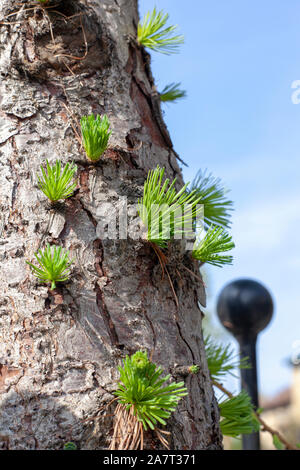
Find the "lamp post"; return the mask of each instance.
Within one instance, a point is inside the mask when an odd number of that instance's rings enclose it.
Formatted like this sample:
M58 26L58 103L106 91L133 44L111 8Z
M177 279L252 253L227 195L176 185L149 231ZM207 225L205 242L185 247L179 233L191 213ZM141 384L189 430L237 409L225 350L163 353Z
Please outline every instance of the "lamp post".
M266 288L258 282L250 279L239 279L228 284L224 287L219 296L217 306L217 312L220 320L224 327L231 332L238 342L240 349L240 359L248 357L251 367L251 369L241 369L241 388L247 391L251 398L254 408L258 407L257 365L256 358L256 343L258 333L264 329L269 323L272 317L273 311L273 302L270 294ZM256 450L260 449L259 433L257 432L242 437L244 450Z

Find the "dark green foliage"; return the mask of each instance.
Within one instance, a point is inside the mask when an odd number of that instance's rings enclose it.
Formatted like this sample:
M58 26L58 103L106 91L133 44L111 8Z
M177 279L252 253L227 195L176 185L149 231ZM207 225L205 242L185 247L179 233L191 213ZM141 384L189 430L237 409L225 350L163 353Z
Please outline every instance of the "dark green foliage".
M175 102L178 100L186 97L186 91L180 89L180 83L172 83L168 85L159 93L160 100L163 102Z
M259 430L260 426L258 421L255 417L253 407L249 396L246 391L242 391L237 396L226 399L219 404L220 414L222 418L220 424L222 434L227 436L236 437L242 434L250 434Z
M149 361L146 352L139 351L130 357L128 355L123 362L123 367L119 367L120 379L118 390L114 393L119 399L118 401L126 407L126 411L133 407L134 414L143 425L145 431L149 428L153 430L158 423L165 425L168 418L175 409L180 399L188 393L184 386L184 382L167 384L165 383L170 379L170 375L161 378L163 372L161 368Z
M75 443L71 442L68 442L64 444L64 450L77 450L77 445Z

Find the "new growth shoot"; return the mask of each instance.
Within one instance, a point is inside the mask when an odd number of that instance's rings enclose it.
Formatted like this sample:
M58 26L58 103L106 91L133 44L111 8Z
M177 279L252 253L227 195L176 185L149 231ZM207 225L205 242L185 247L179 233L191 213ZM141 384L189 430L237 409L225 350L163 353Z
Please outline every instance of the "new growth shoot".
M175 409L180 399L188 394L184 382L174 383L169 383L170 375L162 377L163 372L162 368L153 363L149 360L146 352L139 351L130 357L126 356L122 367L118 367L120 374L120 380L116 394L119 403L117 407L114 434L110 449L114 449L118 448L119 450L143 448L143 430L149 429L154 430L163 444L167 447L168 443L161 433L166 433L158 428L158 425L166 425L166 421ZM125 435L125 439L121 437Z
M180 89L180 83L172 83L168 85L159 93L160 101L163 102L172 102L174 103L178 101L178 100L186 97L186 91Z
M199 238L195 241L194 247L192 253L193 258L199 260L202 264L207 263L216 266L221 267L224 265L232 264L232 259L233 259L231 255L224 255L223 253L228 251L234 248L235 246L230 235L221 227L214 227L212 226L205 234L204 238L197 237Z
M68 280L70 272L70 266L73 260L69 260L69 252L65 250L59 246L54 246L50 247L49 243L43 251L41 250L34 254L34 255L39 265L39 267L35 265L28 261L25 262L29 264L32 269L34 275L42 282L51 282L51 290L56 289L56 282L62 282Z
M157 168L149 171L146 182L144 184L144 191L143 198L138 201L138 212L147 230L147 240L163 248L167 247L167 242L172 239L192 238L194 235L194 228L193 223L195 219L199 217L202 212L202 206L198 205L199 199L195 191L187 194L186 189L188 184L184 185L182 189L178 191L175 190L175 178L171 184L168 178L163 183L163 178L165 169L157 166Z
M56 161L55 165L51 167L47 159L46 164L46 172L42 165L41 168L42 176L37 176L38 180L38 186L49 199L52 203L57 201L61 199L66 199L72 195L76 187L76 183L72 183L72 179L77 169L77 166L72 164L67 163L62 171L61 165L61 161Z
M99 160L101 156L107 148L110 135L111 135L111 131L109 130L110 124L107 116L105 115L101 118L98 114L96 117L92 114L88 116L83 116L80 121L81 124L82 140L87 156L91 161L95 162Z
M184 35L174 35L175 30L177 29L177 25L172 25L165 28L169 15L161 11L157 12L155 7L152 13L148 12L143 19L138 25L138 33L137 35L138 43L149 49L166 54L170 54L178 52L178 47L184 43Z

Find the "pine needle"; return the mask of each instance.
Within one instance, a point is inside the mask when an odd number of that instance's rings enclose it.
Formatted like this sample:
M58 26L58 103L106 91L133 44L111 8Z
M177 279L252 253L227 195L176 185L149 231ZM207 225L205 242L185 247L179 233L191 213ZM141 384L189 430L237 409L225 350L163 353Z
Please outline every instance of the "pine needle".
M143 198L138 201L138 213L147 229L147 240L158 245L162 248L166 247L168 241L172 239L192 238L194 235L194 220L199 217L202 212L202 206L198 204L199 198L197 199L195 192L186 193L187 183L178 193L174 187L176 180L175 178L170 185L168 178L163 183L163 178L165 169L158 166L155 170L150 170L144 185L144 191Z
M83 116L80 121L82 134L83 144L84 148L89 159L94 162L99 160L101 156L107 148L109 138L111 134L111 131L109 131L110 124L108 119L105 114L102 118L98 115L95 117L92 113L91 115L87 116Z
M221 226L225 228L229 227L231 223L230 221L231 215L230 213L233 209L233 202L227 199L226 195L228 191L224 188L221 180L212 176L212 174L206 175L206 171L202 172L201 169L197 174L188 191L196 191L200 198L201 203L204 205L204 222L207 229L212 224Z
M228 373L234 376L233 370L237 369L246 369L251 368L247 358L240 359L236 360L233 351L229 345L224 345L213 340L211 336L207 335L204 340L206 356L208 367L212 380L217 380L224 376Z
M212 226L208 230L203 238L198 237L194 244L192 255L195 259L199 260L202 264L207 263L216 266L221 267L224 265L232 264L233 257L230 255L222 255L221 253L228 251L234 248L235 246L230 235L221 227L216 227Z
M160 101L165 102L171 102L176 103L179 99L186 98L187 95L185 90L181 90L180 87L181 83L173 83L166 85L164 89L159 93Z
M38 180L38 186L49 199L52 203L53 202L70 197L76 187L76 183L72 183L71 181L77 169L77 166L72 164L67 163L62 171L61 165L61 161L56 161L55 165L51 167L47 159L46 164L46 172L42 165L41 168L42 176L37 176Z
M165 384L170 380L170 375L161 378L163 372L161 368L155 364L149 361L146 352L139 351L130 357L128 355L123 362L123 367L119 367L120 377L118 388L115 394L118 398L119 403L124 406L127 411L132 410L132 413L143 426L144 430L150 429L155 430L158 423L164 425L181 398L188 394L183 382Z
M44 251L40 250L36 253L34 255L40 267L35 266L35 265L28 261L25 263L29 264L32 269L33 273L41 282L51 281L51 290L56 289L56 282L62 282L68 280L70 271L69 268L73 261L69 259L69 252L65 250L59 246L50 246L48 243Z
M252 403L250 397L246 391L242 391L236 396L226 399L219 404L220 414L223 418L220 422L220 426L222 434L227 436L236 437L242 434L250 434L259 430L260 426L259 423L255 417Z
M174 35L174 31L177 29L177 25L173 25L165 28L169 15L161 11L157 12L155 7L151 14L149 11L138 25L138 33L137 35L138 43L150 49L167 55L178 52L178 46L184 43L184 35Z

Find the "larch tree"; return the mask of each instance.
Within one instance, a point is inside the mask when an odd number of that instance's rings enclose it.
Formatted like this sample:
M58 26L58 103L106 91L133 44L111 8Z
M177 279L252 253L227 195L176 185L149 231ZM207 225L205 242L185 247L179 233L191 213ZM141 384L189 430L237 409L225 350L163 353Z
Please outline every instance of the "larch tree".
M138 11L137 0L70 0L47 2L3 0L0 5L0 200L1 208L0 231L0 444L2 449L61 449L67 441L75 442L80 449L104 449L109 447L113 428L112 416L116 402L111 403L119 377L118 367L124 357L139 350L147 351L153 360L177 381L176 370L182 366L200 365L199 373L186 375L184 379L188 392L168 421L165 429L170 432L169 444L172 449L222 449L219 414L205 357L199 303L205 306L205 290L199 278L198 262L182 249L180 242L173 243L167 254L168 275L163 275L160 261L153 247L143 239L125 234L116 238L103 235L100 229L103 220L112 221L122 212L126 200L129 221L136 221L134 208L142 194L148 171L159 165L170 179L177 177L178 189L183 185L178 159L162 117L159 98L150 69L150 55L137 43ZM34 253L48 243L68 249L73 262L70 279L53 288L36 280L26 260L34 262ZM47 159L52 164L59 160L77 164L77 186L73 195L61 203L51 206L38 186L38 176ZM96 165L88 161L81 143L80 118L91 113L108 116L112 132L107 149ZM161 443L150 430L145 436L145 448L163 448Z

